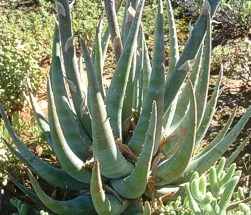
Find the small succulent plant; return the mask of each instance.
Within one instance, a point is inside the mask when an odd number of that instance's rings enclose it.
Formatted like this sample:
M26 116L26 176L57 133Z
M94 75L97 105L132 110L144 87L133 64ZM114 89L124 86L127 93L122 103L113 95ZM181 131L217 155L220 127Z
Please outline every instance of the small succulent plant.
M12 205L18 209L18 214L13 214L16 215L27 215L28 211L28 207L27 204L23 203L22 202L21 200L17 199L11 199L10 201Z
M23 109L27 104L27 99L26 76L28 76L32 80L34 92L37 92L42 84L42 82L46 76L43 72L42 68L39 67L39 61L41 60L42 50L38 54L40 40L38 42L35 38L30 40L26 38L33 38L34 33L31 33L31 29L37 28L38 23L34 23L34 17L30 18L31 20L24 24L22 19L24 19L21 14L13 13L13 9L10 14L7 9L4 10L1 10L2 14L0 22L0 61L0 100L3 106L7 111L9 116ZM7 1L5 1L1 7L2 8L6 7ZM26 41L25 45L22 43Z
M86 70L83 70L82 58L77 59L72 28L70 11L73 3L69 4L68 0L57 0L56 4L57 8L57 18L54 34L52 57L52 63L48 80L48 119L45 118L38 106L29 85L30 98L38 122L51 149L57 157L62 168L55 168L34 155L15 134L1 106L0 112L8 130L18 150L16 150L5 140L7 147L28 167L27 171L35 193L29 190L10 177L26 194L39 204L60 215L69 214L151 214L151 208L157 208L164 201L172 200L185 194L184 184L189 182L195 170L200 175L214 165L235 139L251 115L251 106L235 126L228 132L229 128L234 117L234 110L228 121L212 142L200 151L198 150L212 119L220 89L222 70L220 73L216 85L209 101L207 101L210 72L211 38L211 21L219 4L218 0L207 0L194 27L190 29L190 36L180 57L173 15L170 0L166 2L168 14L170 53L169 66L165 69L165 56L163 2L159 0L155 34L154 53L151 63L144 35L144 23L141 22L144 0L126 2L122 31L119 28L116 14L121 6L122 0L115 6L115 1L104 0L108 27L102 35L102 16L97 26L95 41L91 54L82 37L79 37ZM63 201L52 199L41 189L32 172L53 185L71 194L72 199ZM116 64L113 76L108 88L104 87L103 78L103 70L109 39L112 43ZM226 161L227 168L248 140L249 136ZM84 80L86 71L88 80Z
M239 180L242 171L235 171L236 167L236 164L232 164L229 168L227 172L223 170L226 164L226 160L223 156L216 169L213 165L210 169L208 176L204 175L200 177L199 176L198 172L194 172L190 180L190 184L185 186L186 191L188 199L194 214L208 214L212 215L221 214L225 214L233 207L228 207L233 194L235 188ZM245 202L245 196L241 199L243 200L238 202L238 212L235 214L250 214L250 210L249 206ZM242 191L240 196L244 196ZM207 177L209 182L207 184Z

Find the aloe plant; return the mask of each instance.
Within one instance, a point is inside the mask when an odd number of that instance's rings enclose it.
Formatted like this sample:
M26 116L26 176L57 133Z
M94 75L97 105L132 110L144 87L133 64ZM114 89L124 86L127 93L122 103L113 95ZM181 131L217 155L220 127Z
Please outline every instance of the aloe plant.
M221 71L210 100L207 101L210 67L211 43L211 22L220 1L207 0L201 14L191 32L190 36L180 57L172 9L169 0L167 0L170 52L169 69L165 68L164 18L162 0L158 0L158 12L156 22L154 53L151 64L144 33L144 25L141 21L143 11L144 1L127 1L122 30L120 31L116 15L121 6L122 0L116 6L114 1L104 0L108 27L102 36L102 15L97 25L95 43L91 54L83 39L79 37L86 70L82 69L82 57L77 59L70 13L72 4L65 0L57 0L56 4L57 10L57 19L54 32L51 69L48 79L48 120L42 113L37 104L28 81L31 102L39 125L51 149L57 157L62 168L56 168L48 164L33 154L16 135L0 104L0 112L17 150L5 141L10 150L28 167L27 171L35 192L30 191L10 176L17 186L39 204L60 215L72 213L79 214L151 214L150 202L154 209L164 201L171 200L185 193L184 184L190 181L193 172L203 173L211 167L228 148L235 139L251 115L251 106L235 126L227 133L233 119L234 112L230 117L228 122L211 143L201 151L197 152L213 116L220 91ZM72 194L73 198L66 201L55 200L45 194L34 177L33 173L45 179L48 183ZM109 40L112 41L116 66L109 88L104 87L102 80L105 58ZM229 165L247 141L249 136L227 161ZM88 80L84 79L86 71Z

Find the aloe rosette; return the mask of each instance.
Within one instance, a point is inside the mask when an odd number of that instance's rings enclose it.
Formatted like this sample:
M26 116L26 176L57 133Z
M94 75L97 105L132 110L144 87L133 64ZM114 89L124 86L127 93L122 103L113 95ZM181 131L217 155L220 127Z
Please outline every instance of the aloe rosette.
M15 183L36 202L57 214L150 214L149 202L144 200L151 200L152 206L161 204L158 198L167 201L185 193L183 184L189 182L194 170L201 174L211 167L228 148L235 139L251 115L251 106L235 126L227 133L235 114L233 113L224 127L210 144L201 151L196 153L209 126L216 108L216 104L220 91L220 83L223 75L221 70L210 100L207 101L208 88L210 76L211 34L211 21L220 2L215 0L206 1L200 16L191 31L190 36L180 57L179 49L171 4L169 0L165 3L167 8L163 8L162 0L158 0L158 11L156 22L154 52L151 64L144 33L144 24L141 20L145 0L126 2L124 19L122 29L120 30L116 15L121 6L122 0L116 6L114 1L104 0L108 27L102 35L102 15L97 25L95 41L91 54L82 37L79 38L85 65L85 71L82 65L82 57L77 59L70 13L73 3L69 4L68 0L56 0L57 19L54 31L52 58L47 90L48 100L48 119L43 115L32 93L31 86L28 80L31 103L39 125L51 149L56 156L62 168L56 168L48 164L33 154L16 135L9 122L1 105L0 112L17 150L5 141L10 150L28 167L27 171L35 192L29 190L12 178ZM66 201L55 200L45 194L33 176L32 172L54 186L71 193L76 198ZM116 66L110 85L107 89L103 83L104 62L109 41L112 41ZM164 18L162 10L168 10L169 40L170 46L169 67L165 68ZM245 141L225 163L229 165L247 141ZM84 73L87 73L87 81Z

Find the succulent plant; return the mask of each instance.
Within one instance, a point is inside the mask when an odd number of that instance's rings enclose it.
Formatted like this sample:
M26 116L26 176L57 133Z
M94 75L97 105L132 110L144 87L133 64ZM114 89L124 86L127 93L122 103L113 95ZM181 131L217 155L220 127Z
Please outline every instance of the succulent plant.
M41 41L38 41L39 36L37 34L36 40L33 36L37 29L41 29L42 24L47 27L47 23L42 22L39 16L34 17L30 13L29 17L29 21L25 22L25 17L20 13L13 13L13 8L10 13L7 6L7 4L11 2L1 2L1 8L6 8L5 10L1 10L2 14L0 22L0 73L0 101L10 116L16 112L23 110L23 108L27 106L27 99L26 76L27 76L32 80L34 92L38 92L46 76L43 71L39 66L39 61L41 61L42 52L46 52L43 43L43 50L41 50ZM33 23L35 19L37 22Z
M16 207L18 210L18 214L23 215L27 215L28 211L28 206L24 203L22 203L22 201L18 199L11 199L10 201L12 205Z
M169 67L165 70L165 50L163 24L164 24L162 0L158 0L154 53L151 64L144 35L144 26L141 22L144 1L127 1L122 29L120 34L116 13L121 6L121 2L115 7L115 1L104 0L108 27L102 38L102 16L98 24L94 45L91 55L84 40L80 38L86 71L82 68L82 58L78 59L74 45L74 36L71 26L70 9L73 3L69 4L68 0L57 0L56 4L57 8L57 18L54 34L52 57L52 63L48 80L48 120L44 117L36 102L29 85L30 98L36 117L49 145L56 156L62 168L53 167L33 154L15 134L1 106L0 112L8 130L18 151L5 141L10 150L28 167L27 171L35 192L30 191L10 176L15 183L37 203L60 215L72 213L79 214L151 214L149 199L154 209L164 201L175 199L186 192L183 184L189 182L194 170L201 174L211 167L228 148L235 139L251 115L251 106L235 126L226 134L234 117L234 111L226 124L213 141L200 151L198 150L212 119L216 106L217 98L220 92L221 71L210 100L207 100L210 70L211 38L211 21L220 1L208 0L205 4L203 10L194 27L190 27L191 34L180 57L173 15L170 0L166 2L168 13L170 51ZM70 200L61 201L50 198L41 188L31 172L46 180L50 184L70 193L75 197ZM104 85L102 79L103 69L108 43L111 38L113 46L116 67L108 90ZM248 140L249 136L226 162L227 168ZM86 82L84 72L88 73Z
M0 82L0 100L2 104L8 111L8 116L23 109L26 97L27 96L25 78L27 75L34 80L34 90L38 91L38 89L42 84L42 80L47 76L44 76L41 68L39 68L38 63L33 62L39 58L33 55L32 50L20 50L21 45L17 43L15 36L12 36L10 32L6 33L0 32L1 39L2 38L8 37L4 40L3 38L0 42L0 75L1 73ZM6 27L1 26L2 30ZM37 75L40 78L36 78Z
M226 158L222 157L216 169L213 165L210 169L208 178L209 180L209 186L207 182L207 177L203 174L200 178L197 172L194 172L190 180L190 185L186 184L185 187L188 199L194 214L211 214L209 215L218 214L227 214L227 211L232 208L229 204L235 188L239 180L241 174L240 170L235 172L236 167L235 163L230 166L227 172L223 171L226 163ZM250 209L248 205L244 203L245 199L244 198L239 202L238 214L250 214ZM242 189L239 190L242 192L240 196L244 196L242 191ZM244 213L240 213L241 210Z

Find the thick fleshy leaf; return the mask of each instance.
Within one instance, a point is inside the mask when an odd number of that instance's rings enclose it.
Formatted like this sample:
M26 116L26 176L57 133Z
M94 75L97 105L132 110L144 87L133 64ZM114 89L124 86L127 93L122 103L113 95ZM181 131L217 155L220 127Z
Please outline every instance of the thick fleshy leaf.
M208 1L206 1L203 10L194 27L190 37L186 44L186 45L170 77L167 81L165 87L165 95L164 112L168 111L172 102L174 98L177 94L181 87L189 71L188 62L194 61L196 57L204 40L204 39L206 32L207 27L207 23L210 18L210 12L214 14L216 7L219 3L219 1L215 1L210 5Z
M189 85L187 82L186 84L179 96L176 96L171 105L171 106L164 116L163 115L164 136L161 142L160 143L160 149L159 151L164 153L166 156L171 153L178 150L178 142L173 140L173 137L178 138L177 132L179 132L175 130L179 129L184 135L184 133L181 129L181 124L183 121L189 110L190 106L190 94ZM198 78L201 60L202 50L201 50L197 56L196 60L192 69L192 71L190 77L189 77L191 82L195 89ZM171 139L172 143L169 141Z
M132 116L133 99L134 93L134 83L137 82L136 78L138 71L136 57L136 52L137 54L136 46L134 52L132 59L131 66L130 70L127 84L123 103L122 112L122 122L129 122L129 124L126 125L126 127L131 127L129 126L130 122L131 121L126 119L130 119ZM123 131L123 137L126 137L128 133L128 130L125 134L124 124L122 127Z
M198 84L195 91L197 103L198 113L197 112L198 122L198 127L199 127L203 118L205 111L207 102L210 73L211 53L211 45L212 41L211 34L211 21L210 17L207 21L207 31L205 41L205 46L203 54L202 64L201 71L198 81Z
M138 47L137 52L140 56L137 56L137 62L136 67L135 76L133 80L134 81L133 98L133 106L132 104L133 109L137 111L140 115L141 114L143 106L147 92L150 80L151 70L152 70L149 57L148 50L144 34L143 26L141 26L138 39Z
M32 185L37 195L43 203L48 208L54 212L61 215L67 215L71 214L78 215L95 215L97 214L92 203L91 196L89 195L81 195L77 197L74 199L66 201L61 201L55 200L51 198L46 194L44 192L41 188L36 180L30 171L28 169L28 174Z
M144 0L141 0L137 9L135 17L133 21L132 26L127 39L120 57L113 75L105 100L106 108L108 116L110 119L111 126L113 130L113 135L117 138L122 138L122 109L124 98L127 83L129 76L133 55L135 48L137 40L138 33L140 25L142 12L143 10Z
M248 142L251 137L251 132L242 143L235 149L227 159L225 164L225 168L228 168L230 165L240 153L244 147Z
M168 185L159 186L155 186L154 188L156 193L156 197L160 198L162 197L163 202L170 201L176 201L178 196L179 196L183 199L186 197L185 192L185 187L184 189L185 184L177 185L172 185L166 184ZM144 194L146 196L149 198L151 198L152 192L147 188Z
M157 110L156 103L154 100L152 108L152 114L150 120L148 129L143 147L140 156L136 165L132 173L127 177L123 179L111 180L111 184L114 189L122 196L129 199L134 199L140 197L144 192L146 188L148 177L150 174L150 168L153 152L155 137L157 121Z
M99 83L99 87L101 91L102 96L103 98L105 97L105 93L103 81L103 70L104 62L102 52L101 36L102 30L103 17L101 16L98 24L96 27L95 47L95 53L94 58L95 56L94 65L96 73Z
M204 173L205 171L209 169L228 148L233 142L240 132L248 120L251 115L251 106L250 106L245 113L238 122L227 135L212 148L202 155L197 159L191 160L187 167L180 177L172 183L178 184L184 182L188 182L193 172L196 171L200 174Z
M39 174L39 172L37 172L29 162L28 163L24 156L22 156L22 154L20 152L13 148L11 144L9 143L4 139L3 140L5 144L12 153L17 157L19 161L23 162L25 166L29 168L30 170L36 174Z
M92 122L93 139L94 157L98 157L101 164L101 174L109 178L120 178L130 173L133 169L133 165L122 156L115 143L109 119L108 119L106 111L104 102L100 91L98 82L92 62L87 48L83 39L81 37L80 41L82 46L82 50L85 60L87 71L89 85L90 103L91 110Z
M32 90L31 86L30 81L27 76L27 82L29 94L31 104L34 111L35 116L38 124L45 137L46 140L53 152L55 153L54 150L53 144L51 139L49 123L47 119L45 117L42 111L37 102L37 101L32 92Z
M145 99L142 112L139 119L138 123L131 139L128 145L136 155L139 155L142 149L142 144L145 138L145 134L147 131L152 107L152 103L155 99L157 106L157 122L154 151L153 152L153 156L157 152L162 126L163 107L164 99L164 86L165 82L164 77L165 79L164 68L165 57L164 48L164 41L163 18L163 12L162 1L159 1L158 14L156 24L155 38L154 53L152 70L150 82L148 88L147 94Z
M69 175L65 170L58 169L49 165L30 151L20 140L15 133L9 122L1 104L0 105L0 112L5 123L7 129L20 154L25 159L27 163L29 163L36 172L37 173L43 178L50 183L54 185L56 185L64 189L72 190L75 191L79 189L79 186L86 189L86 185L81 183L77 181L71 177Z
M138 75L135 73L139 73L140 67L139 69L139 64L137 58L137 53L139 49L138 46L138 42L136 47L135 45L132 58L131 66L130 70L124 98L122 112L122 120L123 124L122 129L123 133L123 137L125 140L127 136L129 131L132 114L133 101L134 91L134 82L138 83L137 79ZM124 35L123 40L126 41L129 32L135 15L136 11L132 6L132 4L129 5L129 1L127 1L125 12L124 29L121 29L124 31ZM139 38L141 34L141 28L139 29L138 38ZM136 92L138 92L137 89Z
M183 143L182 144L174 155L169 159L167 159L159 163L155 169L153 170L152 175L153 176L161 180L160 181L160 182L153 183L156 185L160 185L169 184L181 175L186 168L192 155L194 147L195 141L196 132L197 124L197 117L196 113L197 113L196 103L195 99L194 90L191 84L191 82L189 82L190 86L191 98L191 102L190 109L188 117L188 122L184 121L185 125L183 129L183 133L181 132L179 136L179 141Z
M109 43L109 41L111 37L110 32L108 27L107 27L102 38L101 44L102 50L102 57L103 63L104 65L105 58L107 51ZM117 14L120 8L121 8L122 4L124 1L125 0L121 0L117 3L116 8L116 12ZM93 52L92 59L96 58L93 56L95 56L95 52Z
M229 205L231 199L235 188L238 183L238 182L240 178L239 176L234 176L229 182L226 186L225 188L225 192L222 195L219 201L219 207L221 210L223 212L218 214L224 214L224 213Z
M55 105L55 109L57 114L60 128L63 132L64 139L69 147L78 158L84 161L91 155L88 151L88 147L91 145L91 141L81 125L71 104L71 102L67 92L63 76L63 71L61 67L60 52L60 44L59 37L58 28L59 27L55 26L54 35L53 47L52 56L52 62L50 74L51 78L51 86Z
M174 17L173 11L170 0L167 0L168 19L169 29L169 33L170 51L169 63L168 72L166 78L167 81L169 77L171 73L172 73L179 58L179 54L178 39L176 31L176 27Z
M115 1L105 0L104 1L105 7L108 23L109 30L111 35L111 39L113 43L113 49L115 56L116 61L118 62L119 58L120 58L121 52L123 48L121 39L120 35L120 31L119 29L117 16L115 6Z
M151 68L150 58L148 53L148 49L145 37L144 38L144 34L142 35L143 39L143 48L142 46L143 52L143 72L142 89L143 90L142 97L143 97L142 100L143 100L142 103L143 104L145 100L145 98L147 94L149 84L151 75L152 67ZM142 26L142 32L144 28Z
M81 83L81 79L76 55L76 51L73 40L74 36L72 29L71 14L70 15L69 0L58 0L57 3L61 5L64 10L64 16L61 16L58 10L58 20L60 39L62 50L63 59L66 75L68 80L70 80L74 87L75 91L70 88L72 98L76 113L81 123L84 128L86 133L89 135L92 133L91 128L91 122L90 117L87 113L83 119L82 117L81 108L81 104L85 97L83 85Z
M90 171L87 170L83 168L84 161L80 159L80 158L76 156L69 146L65 138L64 133L61 127L60 126L58 115L55 104L54 96L51 87L50 80L49 78L48 90L47 94L50 106L49 112L48 112L51 133L53 144L57 157L64 170L68 172L69 175L78 180L85 183L90 183L90 180L91 176Z
M237 108L236 107L230 116L224 127L222 129L217 135L207 146L203 148L203 150L199 152L192 157L192 160L199 158L201 156L211 149L221 141L226 134L232 123L236 113ZM196 154L196 150L195 148L195 152Z
M149 202L147 200L144 205L144 210L143 215L151 215L151 207Z
M214 112L216 108L217 100L219 95L220 89L220 85L223 74L222 70L221 70L216 83L211 99L210 99L205 108L200 125L197 130L195 148L197 148L200 144L208 129L210 125L210 123L213 117Z
M131 201L129 206L123 211L122 215L142 215L143 211L143 202L141 198L136 198L138 199L135 199Z
M102 184L100 172L100 166L99 162L97 158L95 158L92 174L92 178L90 188L93 204L98 214L103 215L101 214L105 214L114 215L121 214L128 205L129 204L128 200L119 199L111 194L107 193L107 195L102 187Z
M180 94L180 95L175 98L170 108L166 114L169 114L169 116L164 116L163 123L164 126L165 124L165 132L164 132L166 136L170 136L179 126L183 120L189 109L190 105L190 97L189 84L186 84L186 85ZM202 47L200 51L198 54L195 62L192 69L191 74L189 78L191 82L195 89L196 89L196 87L199 75L200 66L202 58Z

